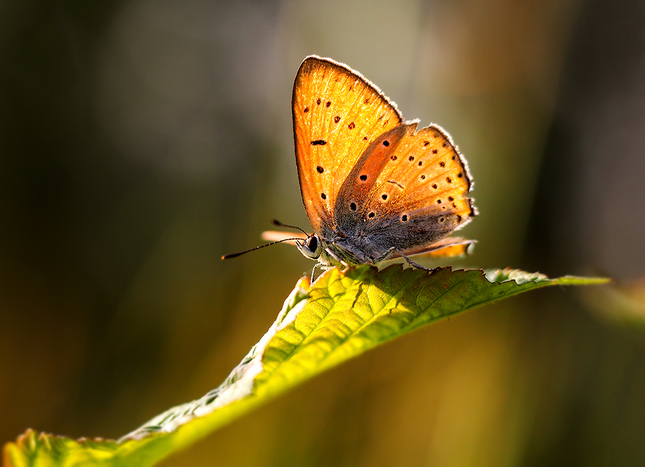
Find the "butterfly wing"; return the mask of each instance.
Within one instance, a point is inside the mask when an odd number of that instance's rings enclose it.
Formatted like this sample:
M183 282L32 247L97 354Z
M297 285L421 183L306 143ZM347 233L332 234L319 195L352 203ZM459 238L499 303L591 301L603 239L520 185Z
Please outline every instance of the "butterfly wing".
M299 232L270 231L265 231L261 233L261 238L266 241L273 242L283 242L287 244L295 246L296 244L295 239L305 240L307 239L307 235L303 233Z
M355 71L330 59L311 56L305 59L298 70L293 88L292 107L296 160L301 193L308 217L315 232L325 237L336 228L338 220L334 214L334 208L340 188L357 161L376 137L400 124L402 118L397 108L372 84Z
M370 257L378 261L395 256L394 248L406 255L424 254L453 244L435 245L439 241L467 223L476 213L471 200L466 196L472 186L466 163L446 132L435 124L417 131L416 122L400 126L383 135L360 157L364 164L351 173L341 189L336 205L338 217L344 219L340 229L356 240L356 246Z
M415 250L408 250L405 254L408 256L423 255L432 258L442 258L467 255L471 248L471 246L477 241L462 238L460 237L446 237L428 246L422 247ZM395 253L387 258L391 259L401 256Z

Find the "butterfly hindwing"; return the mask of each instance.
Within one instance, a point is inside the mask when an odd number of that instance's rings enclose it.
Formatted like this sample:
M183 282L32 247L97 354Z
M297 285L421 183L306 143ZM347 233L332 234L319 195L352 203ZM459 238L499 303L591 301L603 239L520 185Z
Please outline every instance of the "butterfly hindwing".
M315 231L324 234L333 230L337 224L334 208L341 185L366 149L377 137L400 124L403 119L396 107L372 84L360 75L347 67L328 59L312 56L305 59L298 70L294 85L292 106L296 160L301 192L307 215Z
M417 131L416 123L402 124L379 138L366 151L341 190L336 208L342 219L342 230L360 241L368 238L372 256L376 258L389 253L394 256L393 248L407 255L422 254L436 249L433 244L467 223L475 213L472 202L466 195L472 187L466 164L446 133L440 127L432 125ZM389 140L391 144L386 147L382 145Z

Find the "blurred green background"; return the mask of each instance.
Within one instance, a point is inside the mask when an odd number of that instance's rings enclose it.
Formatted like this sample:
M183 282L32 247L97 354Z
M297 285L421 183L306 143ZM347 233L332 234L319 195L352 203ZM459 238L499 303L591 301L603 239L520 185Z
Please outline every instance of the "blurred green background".
M0 3L0 442L10 441L27 428L67 435L117 438L173 405L197 398L220 383L270 325L296 280L313 266L293 248L279 245L224 263L219 256L257 245L271 218L309 228L299 195L294 161L290 109L291 85L300 62L309 53L331 57L360 71L397 103L405 118L438 123L450 132L470 164L479 216L462 234L479 240L473 256L452 263L460 267L516 267L555 276L565 274L609 275L627 283L645 275L645 9L641 1L381 1L158 1L102 2L34 0ZM645 344L642 307L619 294L566 289L540 291L421 330L321 376L167 461L163 465L308 466L645 466Z

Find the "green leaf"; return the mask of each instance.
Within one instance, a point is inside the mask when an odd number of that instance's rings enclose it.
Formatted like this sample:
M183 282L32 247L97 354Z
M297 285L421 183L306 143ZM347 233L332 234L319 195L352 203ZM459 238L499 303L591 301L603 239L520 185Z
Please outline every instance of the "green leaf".
M545 275L508 269L491 271L438 269L432 272L393 265L380 271L375 268L366 266L341 272L337 269L328 270L310 287L308 279L301 279L287 299L274 324L223 383L200 399L168 410L118 441L98 440L75 440L28 431L15 442L4 446L5 466L89 466L93 465L148 466L191 444L297 384L372 348L423 326L479 306L533 289L554 285L588 285L605 283L607 279L568 277L549 279Z

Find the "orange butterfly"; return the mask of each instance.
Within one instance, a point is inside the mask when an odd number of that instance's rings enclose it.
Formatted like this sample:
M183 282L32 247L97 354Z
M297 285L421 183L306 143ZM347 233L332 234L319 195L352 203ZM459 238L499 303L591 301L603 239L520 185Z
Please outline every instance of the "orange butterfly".
M288 237L284 232L265 232L263 238L277 242L289 241L296 245L302 254L325 267L373 264L402 257L414 266L423 267L410 260L410 256L425 254L448 256L464 253L473 241L449 235L470 221L476 214L472 200L465 196L473 187L466 163L446 132L435 124L417 130L417 121L405 122L396 106L375 86L355 71L331 59L309 56L302 62L295 79L292 101L294 136L297 168L303 202L314 233Z

